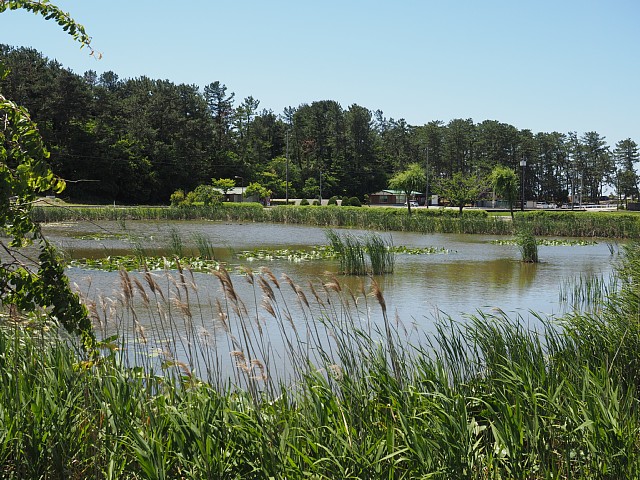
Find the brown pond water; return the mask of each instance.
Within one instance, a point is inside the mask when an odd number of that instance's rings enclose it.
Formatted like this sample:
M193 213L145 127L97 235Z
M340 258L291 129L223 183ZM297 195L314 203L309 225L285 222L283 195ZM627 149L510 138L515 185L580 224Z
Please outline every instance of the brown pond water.
M456 318L481 311L490 312L500 309L512 317L522 316L524 321L535 326L537 320L531 311L544 315L560 315L568 309L559 299L561 288L573 279L596 275L608 279L617 258L605 241L579 246L539 246L540 264L522 264L517 246L492 244L501 237L478 235L426 234L394 232L379 232L385 239L390 235L395 246L445 248L447 253L413 255L397 254L394 273L377 278L391 316L399 318L405 326L412 326L415 331L428 333L432 329L435 318L447 315ZM45 235L73 258L92 258L131 253L133 237L151 255L167 254L172 230L178 232L188 250L194 248L193 234L205 236L214 248L217 259L228 264L234 284L251 312L261 302L262 292L254 290L243 275L234 272L234 266L245 264L255 271L266 265L279 280L283 272L304 288L308 298L313 297L306 285L311 282L317 285L327 281L326 271L338 273L338 262L326 260L292 262L285 260L259 260L248 262L238 259L235 253L243 250L292 248L303 249L328 243L324 228L292 225L253 223L127 221L121 222L50 224L45 226ZM207 334L219 339L222 334L213 306L221 296L219 281L211 274L194 274L199 293L189 298ZM117 297L122 290L118 273L69 268L68 275L81 291L94 298L100 296ZM369 298L367 303L361 298L359 318L368 317L375 323L380 319L380 307ZM339 283L358 291L362 282L368 290L371 279L337 275ZM292 308L292 322L303 324L306 320L302 314L298 318L292 305L296 303L292 293L281 300ZM140 322L146 324L153 321L141 315ZM366 233L358 230L348 230L355 235Z

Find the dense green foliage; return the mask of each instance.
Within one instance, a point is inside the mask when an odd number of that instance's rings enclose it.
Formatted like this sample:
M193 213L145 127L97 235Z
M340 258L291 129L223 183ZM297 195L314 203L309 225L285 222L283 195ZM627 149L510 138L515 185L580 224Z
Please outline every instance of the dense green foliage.
M68 280L55 250L43 236L39 226L30 214L32 205L38 197L50 192L61 193L65 187L65 181L53 174L48 162L49 154L36 125L25 108L9 99L2 88L0 95L0 230L4 235L0 242L0 303L15 317L23 313L44 312L56 319L70 332L82 334L84 341L84 347L90 348L94 338L86 309L77 296L71 291ZM16 1L0 2L0 14L7 9L24 9L54 20L59 24L82 45L90 48L90 41L81 25L76 24L69 16L48 2ZM10 68L0 57L0 86L10 74ZM30 253L25 250L27 246L34 246Z
M200 184L210 184L212 178L242 178L245 185L256 181L277 198L285 198L287 164L289 173L289 198L328 198L332 196L364 197L388 186L387 181L416 162L426 171L428 150L430 182L456 175L486 177L497 164L519 172L519 161L526 159L525 198L565 203L568 198L597 201L607 183L625 199L637 196L637 175L633 167L638 158L638 146L632 139L623 139L612 149L598 132L536 133L492 120L475 123L470 119L454 119L446 123L436 120L417 127L354 104L346 108L329 99L286 109L282 114L259 108L259 101L250 96L239 103L223 83L216 81L201 87L145 77L122 79L114 72L77 74L31 49L0 46L0 58L13 72L0 87L0 92L26 106L50 148L53 170L69 182L66 194L72 198L105 203L167 203L174 190L192 191ZM443 194L436 187L431 193Z
M519 182L517 176L513 170L502 166L496 166L492 171L490 179L496 194L507 202L509 207L512 219L513 217L513 209L518 197L518 190Z
M451 177L438 179L434 188L443 196L449 200L452 206L458 207L461 214L464 206L475 202L483 196L489 189L486 179L476 174L464 174L461 172L456 172Z
M389 187L392 189L398 190L404 193L406 200L408 214L411 214L411 200L413 200L413 192L422 190L426 182L426 176L421 166L417 163L412 163L404 170L396 173L389 181Z
M182 270L166 285L147 273L140 282L122 273L122 294L113 306L92 304L91 311L99 325L120 325L120 337L107 338L103 357L88 362L49 324L14 325L3 323L0 329L0 468L5 478L215 478L219 479L274 478L363 478L578 479L637 478L640 473L640 418L638 414L640 371L637 285L640 280L640 247L631 244L620 268L621 290L591 314L572 314L555 323L541 319L536 332L500 313L459 322L446 319L419 345L404 337L402 324L388 321L384 298L374 282L370 292L350 292L333 277L322 286L304 289L285 276L281 282L268 271L258 275L247 270L245 278L265 301L251 314L226 271L216 273L224 293L218 306L222 331L230 340L211 343L201 336L211 318L198 312L197 287L189 285ZM293 305L286 305L281 289L292 291L310 330L298 331L288 317ZM266 338L260 328L262 315L278 325L282 338ZM153 330L137 327L140 305L155 313ZM236 363L231 372L222 371L219 359L231 348ZM165 348L159 368L150 338L158 338ZM285 346L284 361L270 356L272 342ZM382 312L381 325L371 325L370 311ZM174 333L179 325L192 340L185 343ZM121 344L128 328L135 332L127 349Z

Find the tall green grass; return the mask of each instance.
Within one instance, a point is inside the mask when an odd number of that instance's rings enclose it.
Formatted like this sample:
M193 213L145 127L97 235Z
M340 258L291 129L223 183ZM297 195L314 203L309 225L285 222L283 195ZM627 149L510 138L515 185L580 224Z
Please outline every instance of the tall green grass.
M602 308L588 314L573 313L557 321L538 317L535 329L498 311L461 319L439 318L432 334L417 337L387 316L387 304L376 282L353 291L331 276L319 285L300 286L287 276L278 279L268 270L233 277L223 269L214 273L221 292L207 299L188 270L133 275L121 272L121 295L88 303L103 339L101 356L89 358L49 320L30 318L23 320L9 310L0 325L0 470L3 478L244 478L346 478L599 479L640 477L640 420L638 411L640 371L640 246L627 246L619 267L620 290L602 300Z
M202 219L236 221L265 221L265 210L260 203L224 203L212 206L166 207L159 206L119 207L34 207L31 213L35 221L46 223L65 221L102 221L106 220L123 222L127 220L195 220Z
M403 208L378 207L374 208L326 206L279 206L264 208L259 203L224 203L216 206L160 207L35 207L32 212L34 219L40 222L116 220L122 222L129 220L192 220L203 219L216 220L289 223L331 227L348 227L388 231L409 231L427 233L455 233L509 235L516 233L519 225L525 224L534 236L555 236L621 238L640 238L640 216L635 214L623 214L607 212L554 212L546 211L516 212L514 223L507 217L493 216L482 210L464 210L461 215L455 210L445 209L416 209L410 217Z
M340 234L329 228L326 235L331 247L338 257L340 264L340 269L342 273L353 275L364 275L368 273L379 275L393 272L395 263L395 253L391 238L383 239L379 234L369 233L363 238L347 233Z
M640 215L625 213L599 212L573 212L533 211L531 212L516 212L515 217L515 224L525 223L533 235L540 236L598 237L605 238L638 238L640 234Z
M521 253L522 261L526 263L538 263L539 261L537 241L535 237L527 227L521 227L520 231L517 233L516 242Z

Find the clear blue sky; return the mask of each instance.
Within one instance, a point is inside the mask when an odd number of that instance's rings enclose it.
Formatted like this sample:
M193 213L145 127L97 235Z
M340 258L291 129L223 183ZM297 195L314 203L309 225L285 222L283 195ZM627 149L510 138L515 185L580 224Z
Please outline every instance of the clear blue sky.
M284 108L323 99L337 100L345 109L354 102L371 110L381 109L387 117L404 118L414 126L438 119L447 122L453 118L472 118L476 123L490 118L536 132L598 131L611 144L629 137L640 143L640 2L636 0L286 0L196 0L180 2L160 0L59 1L54 2L87 28L96 49L104 54L101 61L94 60L54 23L25 12L6 12L0 15L0 43L33 47L78 73L91 69L101 72L112 70L122 78L145 76L202 86L218 80L236 94L237 104L250 94L261 102L259 106L281 114Z

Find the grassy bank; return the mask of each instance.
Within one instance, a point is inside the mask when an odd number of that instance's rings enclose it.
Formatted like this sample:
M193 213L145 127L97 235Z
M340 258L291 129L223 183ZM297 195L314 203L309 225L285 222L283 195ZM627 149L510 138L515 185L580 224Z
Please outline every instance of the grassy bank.
M256 203L225 203L221 205L209 207L35 207L32 214L38 222L78 221L83 220L93 221L108 220L120 221L133 220L197 220L201 219L231 221L271 222L331 227L348 227L372 230L421 232L426 233L456 233L502 235L514 235L523 225L536 236L598 237L607 238L640 238L640 215L605 212L552 212L546 211L516 212L514 223L507 217L490 215L484 210L464 210L460 216L457 210L443 209L414 209L410 216L404 208L383 208L320 206L278 206L266 209Z
M532 211L530 212L518 212L515 216L516 223L523 222L527 224L532 234L539 236L546 236L555 235L575 237L632 238L640 238L640 215L634 213L600 212L570 212Z
M134 278L122 271L122 294L113 300L89 306L97 326L115 325L121 335L106 340L101 357L90 362L51 328L37 322L16 324L5 318L0 329L0 470L3 478L164 478L269 479L400 478L551 479L637 478L640 474L640 391L640 331L637 286L640 279L640 246L630 245L619 270L621 291L602 305L598 314L571 315L554 324L544 320L535 332L500 313L459 322L442 318L434 334L409 343L401 322L388 318L384 298L374 283L368 293L347 291L334 277L321 285L303 288L286 277L277 280L269 271L258 274L247 271L245 278L262 304L249 309L234 287L234 280L223 271L216 272L223 294L215 301L217 318L213 320L196 306L205 303L188 272L179 272L164 281L150 274ZM136 305L145 307L153 319L153 329L140 327ZM278 324L279 338L268 338L260 326L266 321ZM221 362L231 354L235 365L228 379ZM366 312L382 312L382 322L372 325ZM307 328L296 327L290 318L295 314ZM275 354L274 344L286 346L281 357ZM297 300L286 300L285 289ZM175 333L179 324L186 334Z

